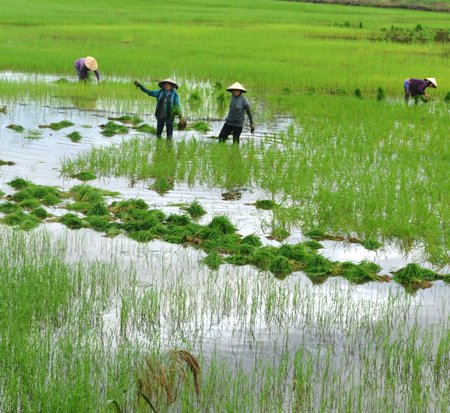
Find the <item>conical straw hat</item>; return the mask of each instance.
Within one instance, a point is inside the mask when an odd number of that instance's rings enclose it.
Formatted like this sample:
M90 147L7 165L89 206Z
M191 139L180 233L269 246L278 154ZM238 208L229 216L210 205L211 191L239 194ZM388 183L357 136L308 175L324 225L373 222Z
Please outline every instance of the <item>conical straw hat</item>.
M437 87L437 82L435 78L427 78L424 80L427 80L433 84L436 89Z
M238 82L235 82L226 89L227 91L238 90L242 91L244 93L248 91Z
M84 63L86 67L90 70L94 71L97 70L98 66L96 59L90 56L88 56L87 58L86 56Z
M173 80L169 78L166 79L162 80L158 83L158 85L161 89L162 88L164 83L169 83L173 85L176 90L178 87L177 83Z

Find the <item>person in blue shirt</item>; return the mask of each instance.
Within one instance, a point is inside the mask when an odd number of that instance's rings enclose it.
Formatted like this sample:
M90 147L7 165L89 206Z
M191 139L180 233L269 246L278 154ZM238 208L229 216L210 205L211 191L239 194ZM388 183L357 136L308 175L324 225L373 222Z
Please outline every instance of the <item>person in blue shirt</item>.
M166 129L167 139L172 139L173 133L173 127L174 117L177 116L182 119L180 102L178 93L175 91L178 87L177 83L170 78L162 80L157 84L161 88L157 90L151 90L147 89L137 81L134 81L134 85L142 91L150 96L155 97L157 100L155 115L157 122L157 137L160 139L165 125Z

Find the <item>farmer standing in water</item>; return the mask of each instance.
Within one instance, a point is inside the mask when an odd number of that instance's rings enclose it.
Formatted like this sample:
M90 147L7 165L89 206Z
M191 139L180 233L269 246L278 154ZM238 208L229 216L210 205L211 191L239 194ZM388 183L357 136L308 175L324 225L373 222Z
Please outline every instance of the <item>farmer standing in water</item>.
M150 96L157 98L157 103L155 112L155 116L157 120L157 137L161 138L164 126L166 126L167 139L172 139L173 133L173 127L174 117L178 116L180 120L179 129L182 129L186 123L181 114L181 110L179 96L176 90L179 86L171 79L164 79L157 84L161 88L157 90L149 90L137 81L134 81L134 85Z
M95 73L98 83L100 80L100 75L98 71L98 65L96 59L90 56L83 58L79 58L74 64L75 70L78 76L80 81L87 81L89 78L90 71L93 71Z
M240 83L236 82L227 88L227 91L232 92L228 115L222 128L219 135L219 142L225 142L229 135L232 133L233 137L233 143L239 144L239 140L243 127L245 119L245 111L249 117L251 133L254 133L255 128L248 100L243 94L247 92L245 88Z
M419 79L412 78L404 80L404 88L405 94L404 99L407 104L410 96L414 98L416 103L418 102L418 98L422 96L428 100L429 96L425 91L426 87L437 88L437 82L435 78L431 78Z

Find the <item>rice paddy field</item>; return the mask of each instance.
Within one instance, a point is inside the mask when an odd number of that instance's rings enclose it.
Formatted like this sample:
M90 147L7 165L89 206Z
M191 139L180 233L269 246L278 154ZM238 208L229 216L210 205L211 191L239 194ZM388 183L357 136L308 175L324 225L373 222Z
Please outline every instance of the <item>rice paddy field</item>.
M447 2L429 7L442 12L276 1L122 1L0 1L0 106L0 412L447 412L450 401L450 180L449 176L450 84L449 80L450 30ZM135 79L151 90L167 76L176 80L187 129L174 132L173 140L156 139L155 101L132 85ZM217 139L229 106L228 84L238 81L245 86L257 127L253 135L247 120L238 146ZM431 100L403 102L403 80L412 77L436 77L439 88L429 90ZM75 59L90 55L98 59L101 81L79 82L73 69Z

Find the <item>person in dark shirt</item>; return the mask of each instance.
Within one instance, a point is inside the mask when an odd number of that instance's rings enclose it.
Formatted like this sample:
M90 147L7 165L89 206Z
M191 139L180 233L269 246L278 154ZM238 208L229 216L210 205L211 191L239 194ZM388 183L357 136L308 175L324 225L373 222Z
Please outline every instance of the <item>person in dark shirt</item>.
M80 81L84 81L88 80L90 72L91 70L95 73L98 83L100 80L100 75L98 71L98 65L96 59L90 56L84 58L80 58L76 60L74 64L75 70L78 76Z
M433 88L437 88L437 83L435 78L431 78L419 79L412 78L404 80L405 102L408 103L410 96L416 99L416 104L419 97L424 96L427 100L430 96L424 90L429 87Z
M176 90L179 86L171 79L164 79L157 84L161 89L153 90L147 89L137 81L134 81L134 85L142 91L150 96L157 98L157 103L155 112L155 116L157 120L157 137L160 139L165 125L166 127L167 139L171 139L173 134L173 127L174 117L177 116L181 119L184 119L181 114L181 110L179 96Z
M232 93L228 114L224 124L219 134L219 142L225 142L229 135L232 133L233 137L233 142L238 144L245 120L245 112L248 115L250 123L251 133L254 133L255 129L253 119L248 100L243 94L247 92L245 88L240 83L236 82L226 89Z

